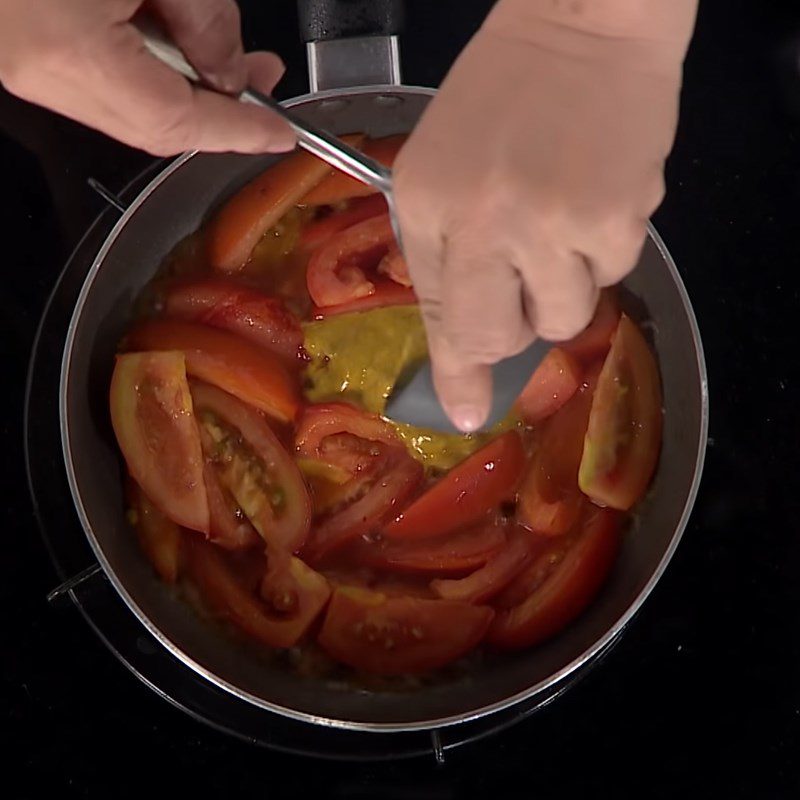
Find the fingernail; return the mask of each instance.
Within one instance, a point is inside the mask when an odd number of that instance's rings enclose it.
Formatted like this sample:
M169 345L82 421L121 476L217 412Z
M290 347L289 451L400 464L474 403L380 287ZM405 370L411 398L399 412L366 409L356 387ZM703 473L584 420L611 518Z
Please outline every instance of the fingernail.
M461 405L454 408L451 416L454 424L461 430L466 433L474 432L479 428L485 419L485 415L479 407L474 405Z

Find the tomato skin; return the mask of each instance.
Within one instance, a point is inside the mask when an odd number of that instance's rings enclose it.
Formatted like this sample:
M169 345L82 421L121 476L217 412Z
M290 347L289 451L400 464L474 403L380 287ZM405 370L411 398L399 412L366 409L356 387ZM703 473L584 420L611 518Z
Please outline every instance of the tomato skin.
M594 317L586 329L572 339L559 344L560 348L571 355L580 363L585 365L604 357L608 352L611 346L611 341L619 322L621 313L614 288L606 288L601 291Z
M327 242L334 235L356 224L373 217L388 213L388 208L385 198L380 193L356 199L344 210L331 213L323 218L309 223L301 232L298 243L298 249L305 252L310 253L316 250Z
M376 293L376 283L367 276L367 271L374 275L376 267L395 245L394 236L388 214L383 214L363 221L344 230L330 238L323 246L312 255L307 268L307 288L312 301L320 307L339 305L367 297Z
M206 533L209 529L209 509L203 478L203 461L198 430L186 376L185 359L181 352L145 353L118 355L110 386L110 414L117 441L133 478L154 505L176 524Z
M247 586L231 567L222 552L217 547L192 536L186 541L187 569L190 577L200 591L202 597L217 615L226 619L245 633L266 645L278 648L292 647L300 641L328 602L330 589L325 578L312 570L296 558L291 558L291 574L296 592L295 603L290 613L280 609L274 609Z
M484 603L505 589L533 559L540 545L541 538L520 527L510 532L506 545L488 560L485 565L469 575L459 579L434 579L431 583L431 588L441 599L458 600L471 603Z
M176 281L169 286L164 299L164 310L169 317L190 322L196 322L229 331L274 353L290 363L296 361L300 355L303 342L303 334L299 321L285 306L282 301L258 291L222 278L200 279Z
M333 593L318 640L323 649L336 659L361 671L385 675L413 674L439 668L461 657L474 648L483 638L494 616L492 608L453 601L400 597L389 598L382 594L348 587L339 587Z
M337 315L397 305L411 305L417 303L417 298L413 289L398 284L391 280L378 277L373 281L375 289L373 294L350 301L326 307L315 306L312 310L312 319L318 320Z
M161 579L167 583L176 584L182 565L181 550L182 535L181 528L158 510L132 478L128 478L126 485L126 494L130 507L133 524L142 550Z
M304 205L325 205L338 203L348 199L372 194L377 191L374 187L357 180L337 170L330 172L320 183L306 194L300 202ZM361 146L362 152L386 166L391 167L400 149L407 138L407 134L400 134L376 139L367 139Z
M579 481L582 491L598 504L627 511L645 495L655 470L660 452L663 421L661 384L656 361L641 332L627 316L623 315L603 366L595 393L580 462Z
M269 352L231 333L200 324L173 320L151 319L138 324L129 333L125 341L126 348L151 351L178 350L185 354L186 371L189 375L216 386L282 422L293 422L300 406L299 391L296 383L280 359Z
M246 264L253 249L265 232L275 225L284 214L329 173L330 168L326 163L304 151L300 150L284 157L242 188L222 206L212 219L207 230L207 249L210 262L215 269L230 273L240 271ZM363 140L363 136L356 135L341 138L356 146Z
M525 464L525 455L520 437L515 431L508 431L492 441L455 467L384 529L383 534L390 539L417 539L446 534L475 522L513 494L522 476Z
M278 550L292 552L298 550L306 540L310 526L311 506L305 483L295 463L274 434L265 419L259 412L218 388L207 384L192 382L191 391L198 414L209 411L228 426L238 432L262 463L270 476L284 493L284 511L277 515L272 508L265 508L262 516L251 520L254 526L269 545Z
M490 522L474 528L430 539L410 541L394 541L382 540L373 542L359 541L355 543L343 553L343 557L365 566L387 572L436 576L446 576L461 575L482 567L502 550L506 543L506 535L502 526Z
M498 612L487 634L487 642L500 649L521 649L538 644L555 635L585 610L605 582L618 553L620 542L620 515L614 511L593 508L585 519L580 534L555 569L538 588L517 606Z
M515 405L521 416L528 424L538 423L551 416L570 400L581 384L583 373L582 368L572 355L558 347L554 347L546 355L521 393Z

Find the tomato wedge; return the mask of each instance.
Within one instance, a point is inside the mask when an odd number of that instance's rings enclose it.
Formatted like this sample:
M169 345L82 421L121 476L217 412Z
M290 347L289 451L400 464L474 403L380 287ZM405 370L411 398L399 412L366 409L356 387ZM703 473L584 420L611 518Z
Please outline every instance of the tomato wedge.
M490 522L472 529L421 541L394 541L380 540L372 542L362 541L356 542L343 554L343 558L351 559L359 564L380 570L410 574L439 575L443 576L462 575L483 566L503 549L506 543L506 536L503 527Z
M285 595L277 600L278 608L265 601L244 583L219 549L193 536L187 543L187 567L190 577L201 592L203 598L215 613L255 639L271 647L284 648L292 647L303 637L324 608L330 596L330 589L325 578L312 570L297 558L292 557L289 569L293 579L292 598L288 601Z
M228 332L197 323L153 319L139 324L130 331L125 342L127 349L150 350L178 350L184 353L187 373L208 383L213 384L282 422L293 422L300 405L298 387L281 361L269 352Z
M110 388L110 410L113 429L131 475L154 505L177 524L207 533L209 529L209 509L203 478L203 462L200 440L187 381L184 354L179 352L146 353L127 353L117 357Z
M209 259L213 267L224 272L237 272L244 267L252 251L263 235L279 221L281 217L311 189L326 177L330 170L329 165L307 152L300 150L282 158L263 173L247 184L223 205L210 222L207 232L207 246ZM341 137L349 143L357 146L363 139L363 135Z
M434 579L431 583L431 588L439 597L449 600L457 600L473 603L484 603L505 589L533 559L538 549L542 549L541 538L521 527L511 531L506 545L488 560L485 565L468 576L458 579Z
M361 439L379 442L389 445L401 447L402 445L391 425L378 416L362 410L350 404L342 402L323 403L307 406L298 424L295 440L296 451L300 457L320 459L322 443L326 437L343 433L351 434Z
M377 191L374 187L357 180L339 171L333 170L322 181L305 195L300 202L304 205L319 205L334 204L352 198L372 194ZM399 151L407 138L407 134L401 134L375 139L367 139L361 146L361 150L367 155L386 166L391 167Z
M383 594L352 587L340 587L334 591L318 639L322 648L337 660L365 672L386 675L412 674L439 668L461 657L475 647L483 638L494 616L492 608L453 601L400 597L390 598Z
M580 464L579 480L581 489L597 503L622 510L630 509L645 493L655 470L661 445L662 420L662 399L659 373L654 357L639 329L627 316L623 315L600 375L592 406Z
M536 645L556 634L585 610L605 581L615 560L620 545L620 517L618 513L608 510L592 508L585 520L580 534L552 574L524 600L518 606L498 612L488 632L487 641L498 648L518 649Z
M594 378L590 378L593 385L583 385L564 406L545 423L537 450L523 479L518 496L518 515L520 520L536 532L547 535L556 536L566 533L577 521L583 502L583 497L578 486L578 471L591 407Z
M192 322L197 322L230 331L274 353L288 362L296 362L301 352L303 341L303 334L299 321L279 299L222 278L208 278L178 281L170 285L164 297L164 310L169 317Z
M615 289L608 288L601 291L594 317L586 329L572 339L559 344L560 348L571 355L580 363L586 364L604 357L610 349L611 341L620 319L620 311L616 296Z
M508 431L490 442L453 469L384 529L383 534L390 539L417 539L446 534L475 522L513 495L522 476L525 464L525 455L520 437L515 431Z
M367 296L335 305L325 307L315 306L311 312L313 320L318 320L337 315L397 305L411 305L417 303L417 298L413 289L396 283L386 278L376 278L374 282L374 292Z
M384 196L380 194L375 194L370 196L355 199L343 210L331 213L307 225L301 232L298 243L298 249L309 253L314 251L324 244L334 235L362 221L388 212L388 207Z
M210 456L207 446L208 435L201 426L201 439L207 460L204 469L204 477L210 512L210 531L208 539L221 547L231 550L246 549L262 542L261 538L229 491L222 484L216 468Z
M297 466L280 443L262 415L233 396L211 385L193 382L191 388L198 420L211 440L215 450L212 463L222 484L231 494L264 540L276 550L294 552L302 546L308 534L311 510L307 489Z
M367 273L373 274L383 258L396 246L388 213L363 221L346 229L335 235L311 257L307 270L307 287L313 302L319 307L338 305L373 295L376 290L375 282L368 277Z
M133 479L128 478L126 489L127 498L130 505L129 518L135 528L138 540L142 550L162 580L171 584L176 583L181 567L181 545L182 535L180 527L169 519L156 508Z
M365 469L362 475L354 476L355 488L347 484L342 488L343 496L349 501L339 510L335 510L316 524L302 555L312 563L318 563L356 538L377 532L386 521L397 515L417 489L423 478L423 467L408 454L404 447L391 447L373 442L373 464ZM351 491L352 487L357 489L355 497Z
M537 368L515 403L522 419L531 424L538 423L551 416L571 398L580 386L584 372L574 357L557 346L550 350Z

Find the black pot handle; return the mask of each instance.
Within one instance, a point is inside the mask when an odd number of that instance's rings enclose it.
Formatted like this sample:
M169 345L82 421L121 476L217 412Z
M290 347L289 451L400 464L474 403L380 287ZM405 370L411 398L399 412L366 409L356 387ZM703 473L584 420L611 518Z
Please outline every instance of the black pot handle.
M301 36L304 42L317 42L354 37L373 36L393 36L401 33L404 23L404 0L298 0L298 12Z

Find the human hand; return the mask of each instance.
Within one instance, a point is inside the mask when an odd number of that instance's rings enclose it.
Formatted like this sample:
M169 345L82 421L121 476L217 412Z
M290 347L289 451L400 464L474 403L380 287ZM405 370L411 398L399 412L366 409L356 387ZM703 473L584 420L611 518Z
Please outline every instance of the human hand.
M278 55L262 52L244 55L240 35L238 8L233 0L55 0L0 0L0 82L12 93L98 129L123 142L158 155L170 155L193 149L208 151L275 152L293 148L296 138L287 124L274 113L192 85L146 51L141 35L130 21L143 5L161 19L175 42L209 84L229 94L239 93L247 84L269 94L285 70Z
M649 219L664 194L663 166L674 139L683 59L693 23L695 0L653 4L647 0L600 0L592 5L538 0L502 0L462 54L395 163L395 188L406 256L427 327L437 393L450 419L464 431L481 426L491 408L491 364L523 350L536 336L557 342L581 332L593 315L599 288L618 282L635 266Z

